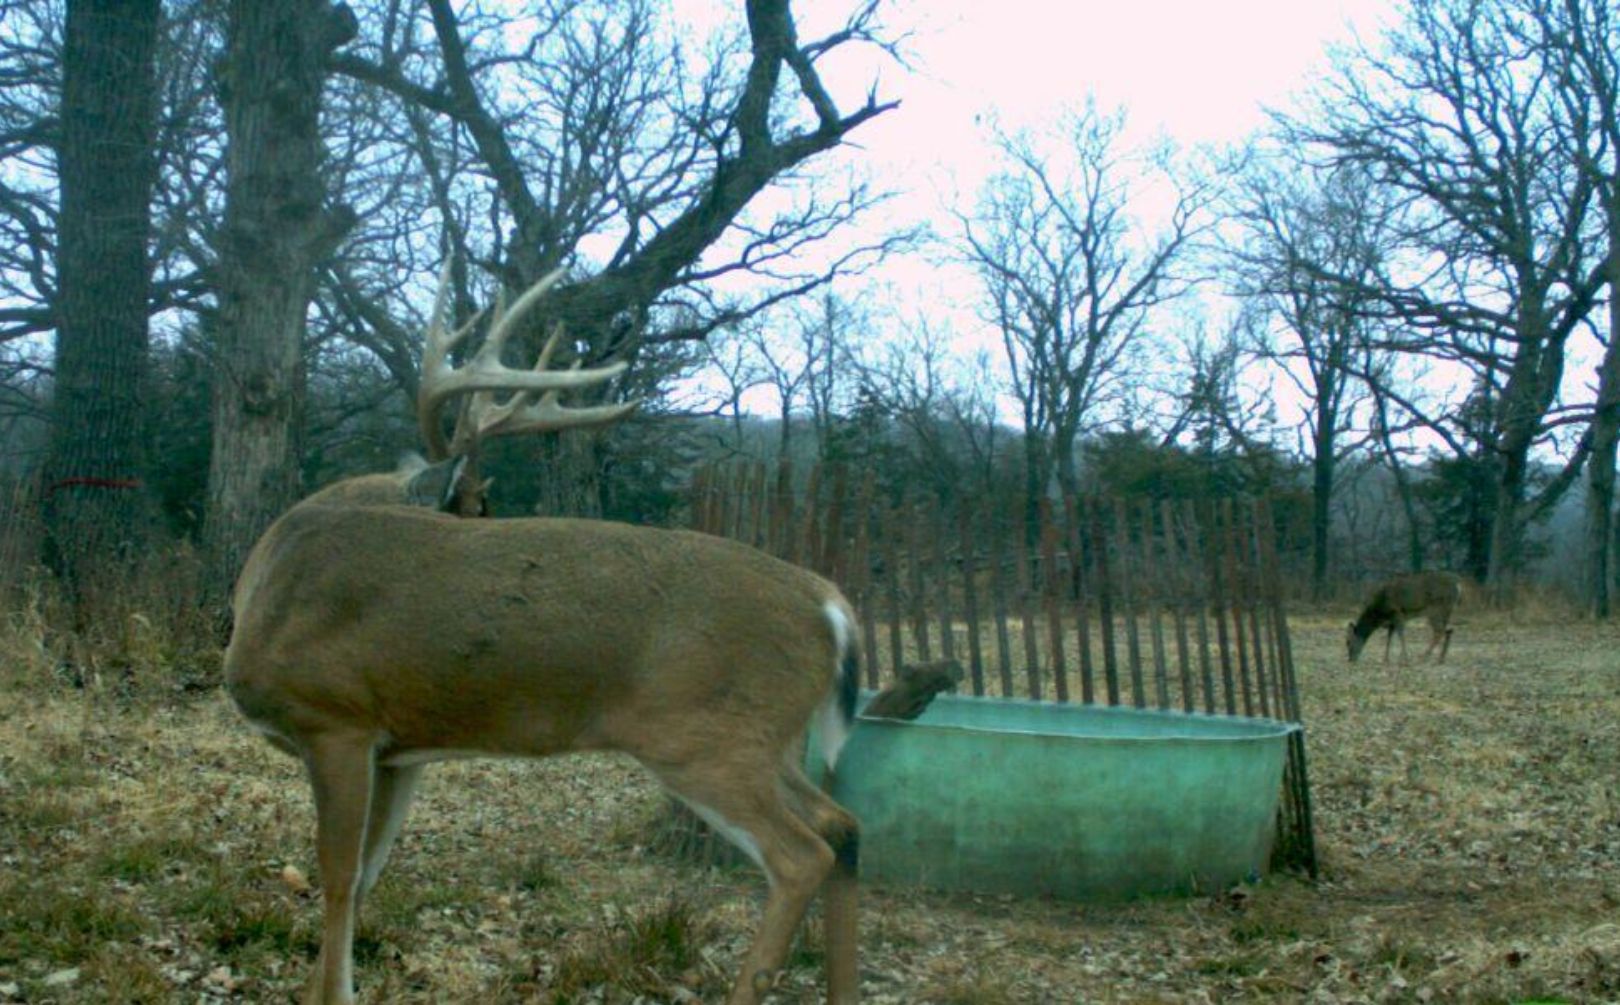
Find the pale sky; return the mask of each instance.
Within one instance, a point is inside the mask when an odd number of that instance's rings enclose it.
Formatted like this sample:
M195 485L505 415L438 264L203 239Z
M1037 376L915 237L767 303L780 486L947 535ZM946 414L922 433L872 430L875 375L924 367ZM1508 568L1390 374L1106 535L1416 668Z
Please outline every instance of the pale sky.
M884 37L906 34L904 67L881 53L846 46L820 64L823 79L844 111L858 107L875 79L880 100L900 100L901 107L858 129L846 156L882 187L901 193L889 212L892 223L932 221L949 232L947 206L970 207L980 187L996 166L990 122L1006 130L1039 129L1091 95L1103 111L1123 106L1129 119L1125 142L1134 146L1163 135L1182 147L1235 143L1265 123L1264 107L1283 107L1327 62L1327 47L1359 34L1373 40L1399 0L1073 0L1067 4L1033 0L900 0L883 11ZM879 269L877 278L893 286L902 315L925 311L959 334L962 351L997 342L974 318L972 278L965 270L942 268L936 259L893 258ZM800 0L795 5L801 40L816 38L840 26L857 0ZM676 18L693 26L736 18L736 0L680 0ZM774 395L759 390L745 398L749 410L775 412Z
M1237 140L1263 123L1263 105L1281 105L1326 61L1325 46L1348 39L1352 28L1373 37L1395 0L1077 0L1068 4L1031 0L934 0L897 5L885 18L891 27L913 32L907 46L913 69L879 64L880 95L902 99L902 107L863 130L858 140L878 162L916 169L944 164L973 173L984 159L985 118L994 115L1008 128L1037 127L1092 94L1102 108L1126 107L1134 133L1145 138L1161 131L1185 146ZM873 73L871 64L831 67L829 73L846 107L857 103ZM823 10L847 10L847 4L820 0L803 6L807 38Z

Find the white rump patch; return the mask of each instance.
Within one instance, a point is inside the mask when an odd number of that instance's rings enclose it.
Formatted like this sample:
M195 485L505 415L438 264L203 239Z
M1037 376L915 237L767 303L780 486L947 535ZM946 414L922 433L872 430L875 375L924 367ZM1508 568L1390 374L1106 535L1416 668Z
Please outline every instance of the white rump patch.
M849 736L849 724L845 721L840 705L842 664L851 644L853 633L843 606L830 600L825 603L823 610L832 629L835 646L833 666L833 686L816 712L816 722L823 760L829 770L834 769L839 754Z

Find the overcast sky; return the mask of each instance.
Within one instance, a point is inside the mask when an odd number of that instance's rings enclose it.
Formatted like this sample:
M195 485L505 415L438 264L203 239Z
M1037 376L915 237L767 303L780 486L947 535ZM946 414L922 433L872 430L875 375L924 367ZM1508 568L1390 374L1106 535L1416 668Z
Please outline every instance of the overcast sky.
M946 207L968 208L995 164L990 123L1009 131L1040 128L1091 96L1104 111L1122 106L1128 117L1127 143L1135 145L1163 134L1182 147L1237 142L1263 124L1265 107L1281 107L1327 64L1327 48L1358 33L1371 40L1389 20L1399 0L1215 0L899 0L883 11L884 38L905 35L903 67L882 54L845 48L821 64L823 79L845 111L858 107L875 79L880 100L900 99L901 107L856 130L850 161L871 173L878 186L900 192L889 219L895 223L933 221L947 233ZM972 316L973 280L966 272L940 268L936 259L894 258L879 269L882 281L892 285L901 315L925 311L959 334L963 350L996 341ZM856 0L799 0L795 5L802 41L822 36L842 24ZM675 17L694 27L736 18L736 0L680 0ZM750 410L775 411L768 392L748 395Z
M1282 105L1324 62L1327 45L1348 39L1353 29L1371 38L1389 16L1395 0L1079 0L1065 4L1037 0L934 0L898 4L886 13L886 24L911 34L906 46L913 67L880 66L881 94L902 98L902 108L861 133L860 141L880 163L972 173L982 169L983 123L993 116L1008 128L1037 127L1092 94L1103 108L1126 107L1134 134L1145 137L1161 131L1184 145L1237 140L1262 124L1265 105ZM846 105L857 102L870 78L870 66L834 70ZM824 12L846 11L849 4L819 0L803 7L808 37Z

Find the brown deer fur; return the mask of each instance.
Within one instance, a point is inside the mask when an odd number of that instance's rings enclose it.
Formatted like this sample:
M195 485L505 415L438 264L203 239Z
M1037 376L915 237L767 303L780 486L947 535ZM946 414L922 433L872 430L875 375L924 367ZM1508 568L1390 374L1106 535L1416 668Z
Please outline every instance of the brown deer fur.
M793 933L824 879L828 995L832 1002L854 1002L858 992L855 952L857 822L805 779L798 766L799 739L817 714L829 766L853 714L860 642L855 614L832 583L739 543L699 534L570 519L460 519L419 505L464 506L471 465L460 455L335 484L296 505L272 525L251 552L234 590L234 632L225 657L226 687L246 717L276 745L302 759L314 789L325 919L320 954L304 1000L315 1005L353 1002L352 944L358 904L379 877L426 761L473 755L532 757L577 750L618 750L630 754L759 863L771 880L764 915L728 1001L758 1003L788 954ZM489 398L475 428L533 429L612 419L626 408L567 409L527 370L521 392L502 405ZM475 372L481 394L498 367Z
M1357 619L1349 623L1346 634L1348 660L1355 662L1368 639L1380 628L1386 629L1385 663L1389 661L1391 641L1396 634L1400 636L1403 663L1408 657L1404 635L1405 623L1414 616L1426 613L1432 635L1425 657L1439 650L1437 662L1444 662L1453 630L1451 622L1461 596L1462 585L1459 576L1446 572L1423 572L1397 576L1380 585L1369 598Z
M953 690L966 675L957 660L947 659L921 664L908 664L902 667L898 679L877 693L860 713L865 717L916 720L939 693Z

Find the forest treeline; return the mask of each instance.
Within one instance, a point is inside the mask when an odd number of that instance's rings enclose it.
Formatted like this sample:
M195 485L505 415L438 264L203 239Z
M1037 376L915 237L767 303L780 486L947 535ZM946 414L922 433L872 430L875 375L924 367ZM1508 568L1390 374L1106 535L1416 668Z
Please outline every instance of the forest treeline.
M426 0L4 0L0 24L0 465L43 528L30 554L70 585L117 575L161 541L189 540L203 556L201 594L220 598L257 534L299 495L342 474L389 467L419 440L413 415L422 335L443 267L454 323L562 268L544 317L509 353L532 361L544 330L566 331L559 365L627 361L626 374L581 403L642 401L636 417L611 429L502 440L484 460L502 510L676 521L693 469L719 459L820 461L870 469L882 492L1036 514L1042 500L1103 492L1199 499L1266 493L1281 502L1314 590L1407 567L1454 567L1501 591L1521 582L1546 544L1549 514L1581 568L1567 580L1592 614L1607 616L1616 586L1614 477L1620 430L1620 336L1610 304L1620 273L1620 18L1606 0L1412 0L1385 34L1337 50L1311 86L1239 147L1191 150L1134 141L1124 112L1081 99L1043 130L986 129L998 168L981 188L926 222L887 212L895 185L863 174L861 139L902 108L911 39L886 4L854 0L838 23L811 22L787 0L748 0L699 38L656 0L540 0L530 5ZM884 269L903 259L967 279L959 313L895 300ZM964 350L965 316L982 342Z

